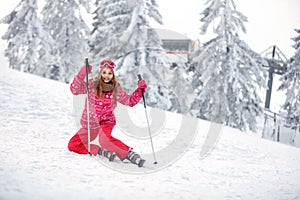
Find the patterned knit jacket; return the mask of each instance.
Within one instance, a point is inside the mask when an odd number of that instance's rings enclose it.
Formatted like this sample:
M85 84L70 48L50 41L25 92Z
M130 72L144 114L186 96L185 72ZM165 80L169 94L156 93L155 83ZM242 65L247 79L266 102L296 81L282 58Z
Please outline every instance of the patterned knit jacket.
M115 120L114 110L116 106L113 102L113 91L103 92L102 97L102 101L98 98L93 87L93 80L89 80L88 85L89 83L89 109L90 113L89 117L90 123L90 128L92 129L97 128L101 125L105 124L106 125L112 125L112 126L116 124L116 118ZM131 107L135 105L140 101L142 97L142 93L141 89L137 88L131 95L127 94L122 88L121 86L118 86L117 101L124 105ZM82 77L76 75L70 85L70 89L73 95L86 94L86 83ZM87 105L86 107L87 102L85 100L85 106L81 118L80 122L83 128L88 128L87 115Z

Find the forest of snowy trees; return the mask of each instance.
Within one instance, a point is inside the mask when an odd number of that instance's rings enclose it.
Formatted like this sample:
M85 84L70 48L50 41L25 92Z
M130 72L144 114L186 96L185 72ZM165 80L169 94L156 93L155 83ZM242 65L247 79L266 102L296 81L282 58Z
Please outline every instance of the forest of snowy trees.
M246 27L247 17L238 11L236 4L233 0L205 0L205 10L200 11L199 32L204 35L212 32L215 36L207 41L198 49L188 55L188 60L177 64L175 68L171 68L169 58L162 47L162 42L156 30L150 26L150 20L158 24L163 24L163 18L159 11L159 6L155 0L97 0L93 1L85 0L68 0L44 1L43 8L38 8L39 0L21 0L14 10L2 19L0 23L7 24L7 31L1 38L8 43L4 54L8 59L10 68L64 82L69 83L84 63L84 58L88 56L93 66L97 66L102 59L113 59L117 64L116 73L124 89L130 92L136 87L137 74L142 74L148 83L146 98L149 106L202 118L243 130L256 130L256 119L263 114L263 102L256 91L260 88L266 88L266 71L262 66L267 64L264 58L250 48L239 36L240 32L246 33ZM290 60L286 74L282 78L282 84L280 89L286 91L286 101L282 108L289 120L299 123L300 117L300 29L294 29L299 36L293 37L295 53ZM83 10L92 16L93 22L89 25L82 17Z

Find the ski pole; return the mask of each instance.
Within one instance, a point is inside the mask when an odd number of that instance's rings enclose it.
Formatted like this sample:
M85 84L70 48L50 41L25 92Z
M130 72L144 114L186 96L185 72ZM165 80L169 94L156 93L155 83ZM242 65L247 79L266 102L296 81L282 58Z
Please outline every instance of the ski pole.
M148 126L148 130L150 138L150 139L152 150L154 160L154 164L158 164L157 163L155 155L154 148L153 144L151 131L150 128L148 116L146 107L146 103L144 93L144 89L140 89L142 90L142 94L144 106L145 110L146 118ZM138 77L139 81L143 79L142 78L140 74L138 74Z
M88 154L91 155L90 150L90 119L89 114L90 116L89 107L89 94L88 79L89 69L89 65L88 58L85 58L86 68L86 85L87 103L86 101L87 109L86 107L87 111L87 116L88 128L87 126L88 132Z

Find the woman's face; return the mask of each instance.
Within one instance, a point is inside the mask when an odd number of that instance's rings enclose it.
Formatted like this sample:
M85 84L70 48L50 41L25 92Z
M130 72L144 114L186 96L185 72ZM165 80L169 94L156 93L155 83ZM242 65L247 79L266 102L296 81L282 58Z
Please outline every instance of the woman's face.
M112 70L108 68L104 68L101 72L101 78L105 83L109 83L112 79L113 78L113 74Z

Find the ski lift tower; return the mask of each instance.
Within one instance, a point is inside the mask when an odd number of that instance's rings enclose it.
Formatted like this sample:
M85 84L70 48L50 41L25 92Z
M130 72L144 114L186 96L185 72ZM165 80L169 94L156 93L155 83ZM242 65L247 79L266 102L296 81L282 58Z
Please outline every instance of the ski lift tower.
M262 57L267 61L268 65L263 67L269 68L268 69L268 82L266 95L265 104L265 109L270 109L270 105L272 89L273 81L273 75L275 74L282 75L286 72L287 68L288 59L286 57L279 48L275 45L270 47L261 53Z

